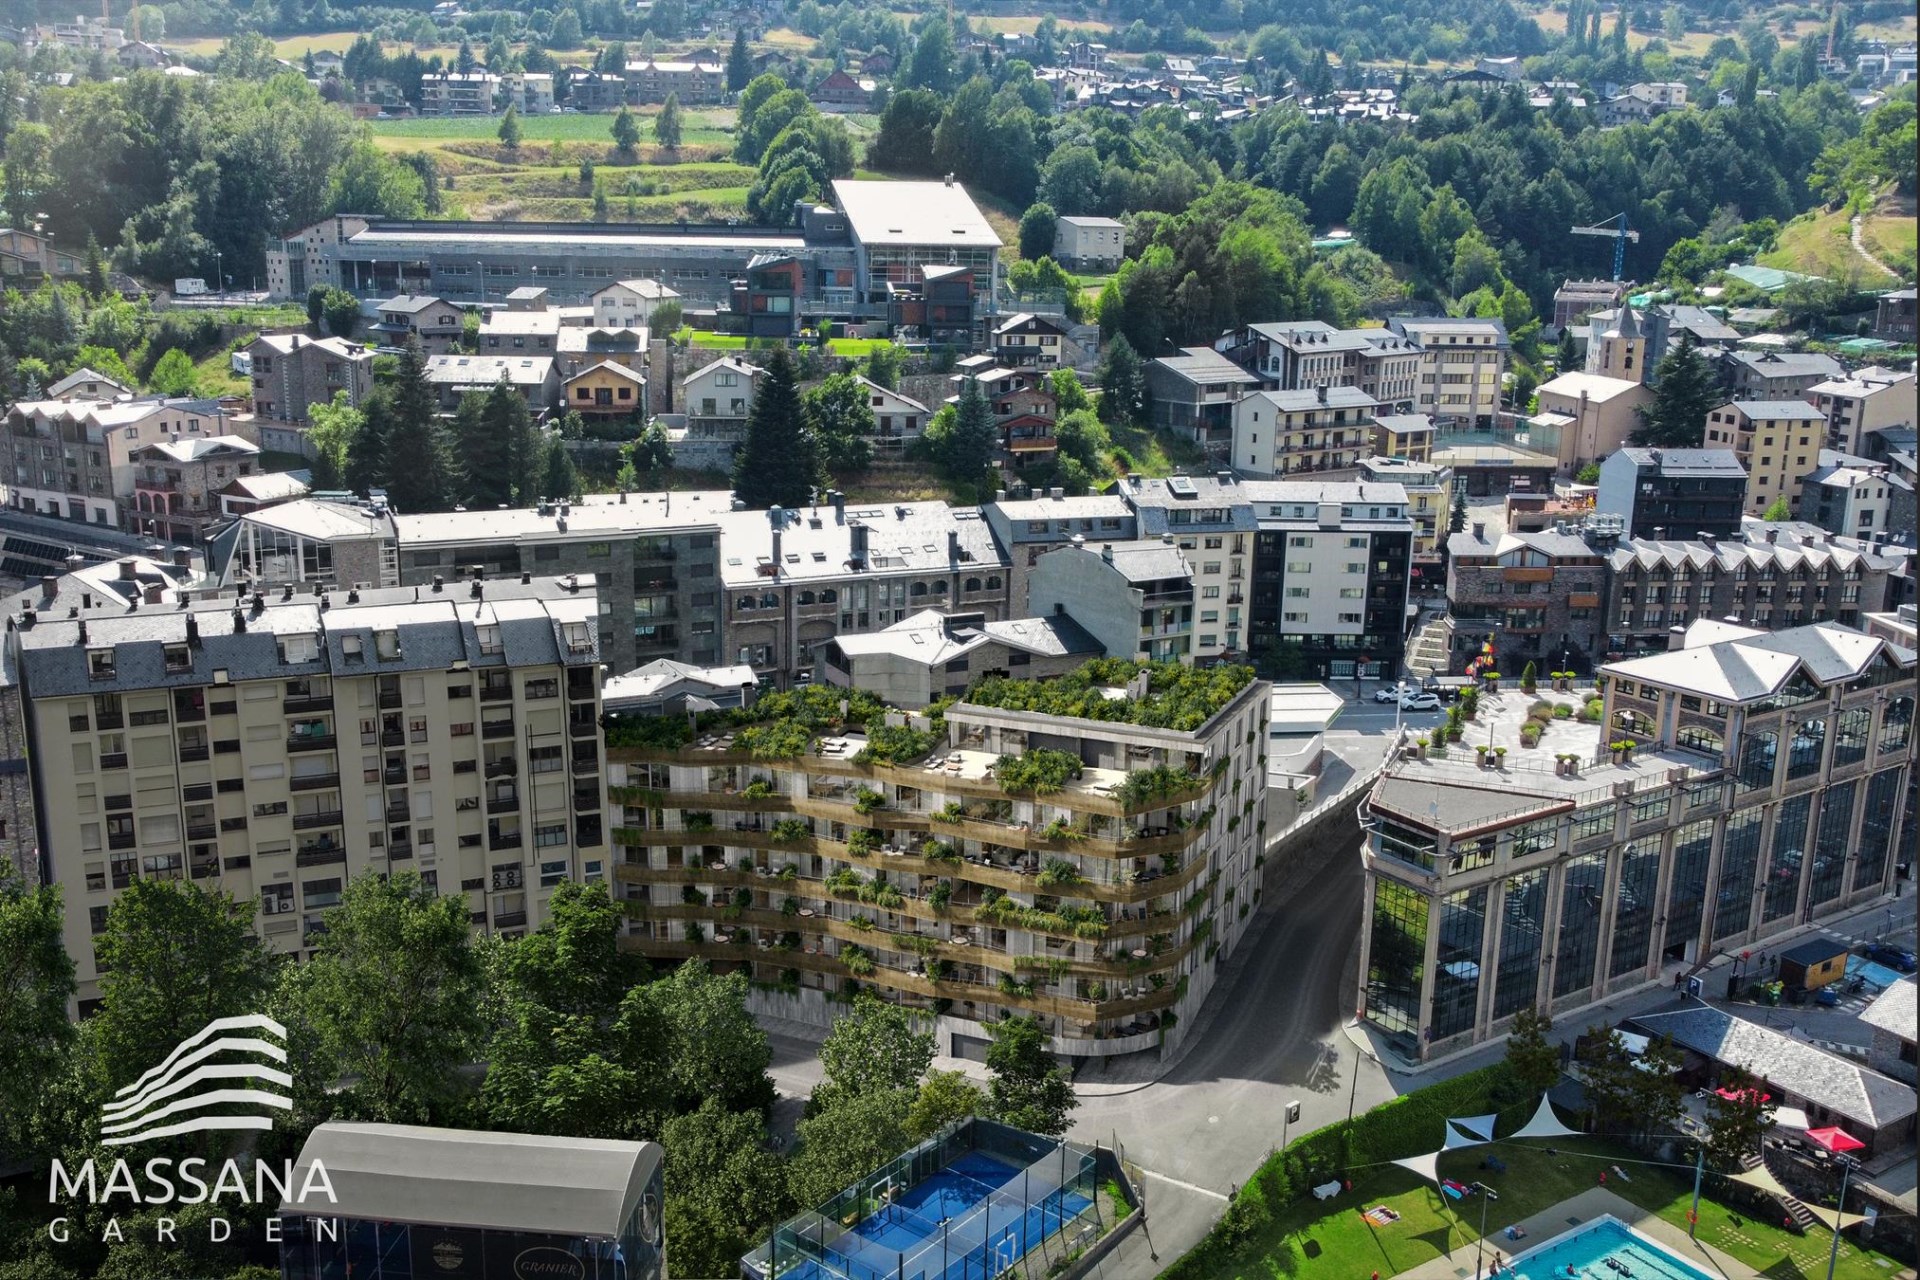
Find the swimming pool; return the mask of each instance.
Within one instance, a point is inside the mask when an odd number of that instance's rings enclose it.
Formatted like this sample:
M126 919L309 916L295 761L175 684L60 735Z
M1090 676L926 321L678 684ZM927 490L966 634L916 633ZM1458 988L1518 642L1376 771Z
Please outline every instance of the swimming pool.
M1500 1273L1521 1280L1717 1280L1712 1276L1608 1215L1603 1215L1514 1258Z

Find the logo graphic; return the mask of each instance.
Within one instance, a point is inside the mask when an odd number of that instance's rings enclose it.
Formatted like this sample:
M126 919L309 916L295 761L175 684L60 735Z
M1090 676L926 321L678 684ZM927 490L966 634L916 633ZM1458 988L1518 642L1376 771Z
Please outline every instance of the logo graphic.
M199 1032L180 1043L164 1061L121 1090L102 1109L101 1142L107 1146L120 1146L179 1134L212 1130L266 1130L272 1127L271 1116L208 1109L250 1105L290 1110L292 1078L286 1071L257 1061L262 1058L284 1065L286 1027L264 1014L213 1019ZM278 1087L279 1092L260 1087L230 1087L228 1082L259 1082ZM263 1031L274 1039L226 1033Z

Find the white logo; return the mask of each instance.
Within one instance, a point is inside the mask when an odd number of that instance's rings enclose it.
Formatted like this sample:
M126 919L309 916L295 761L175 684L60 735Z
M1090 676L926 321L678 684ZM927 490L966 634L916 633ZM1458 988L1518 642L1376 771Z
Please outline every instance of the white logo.
M286 1027L264 1014L213 1019L200 1032L180 1043L166 1059L117 1093L102 1109L101 1142L107 1146L118 1146L185 1133L212 1130L266 1130L272 1127L271 1116L230 1112L208 1112L204 1109L250 1104L288 1111L292 1104L286 1093L258 1087L224 1087L226 1081L262 1082L290 1091L293 1079L286 1071L251 1059L265 1058L283 1065L288 1057L282 1044L254 1036L227 1035L223 1033L259 1030L284 1043Z

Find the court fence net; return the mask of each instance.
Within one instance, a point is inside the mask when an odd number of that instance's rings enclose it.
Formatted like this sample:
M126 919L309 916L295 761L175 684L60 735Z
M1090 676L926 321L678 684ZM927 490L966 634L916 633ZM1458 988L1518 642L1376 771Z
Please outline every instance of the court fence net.
M1016 1277L1039 1277L1114 1226L1113 1206L1103 1203L1094 1149L1033 1134L983 1118L966 1118L879 1168L813 1210L782 1222L766 1243L741 1260L746 1280L1001 1280ZM948 1175L919 1195L913 1193L938 1175Z

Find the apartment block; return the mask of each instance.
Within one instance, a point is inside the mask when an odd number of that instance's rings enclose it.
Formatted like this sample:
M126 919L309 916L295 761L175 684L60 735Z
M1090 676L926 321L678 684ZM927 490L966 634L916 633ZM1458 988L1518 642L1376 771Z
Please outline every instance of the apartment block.
M1460 672L1491 643L1497 670L1518 677L1528 661L1545 670L1590 670L1605 656L1608 555L1619 540L1624 525L1617 517L1595 516L1577 530L1564 524L1541 531L1491 535L1481 523L1449 536L1447 573L1449 670Z
M500 76L483 70L467 72L451 71L425 74L421 78L421 114L433 116L489 115L493 112L502 81Z
M1237 471L1258 477L1281 477L1306 473L1351 469L1372 453L1371 432L1378 403L1355 387L1323 386L1311 390L1251 392L1239 398L1232 407L1232 462Z
M1398 673L1404 653L1413 535L1405 491L1395 484L1248 480L1239 486L1252 507L1259 531L1254 544L1253 581L1249 603L1249 650L1261 668L1283 679L1380 679Z
M1627 536L1663 538L1670 532L1679 537L1704 534L1730 538L1739 534L1748 476L1731 449L1672 449L1628 447L1614 451L1601 464L1595 506L1598 511L1619 516L1625 523Z
M540 924L550 890L562 883L604 878L608 870L599 728L599 651L592 584L532 578L414 590L192 594L160 582L132 606L99 598L64 579L12 615L7 638L27 712L39 833L50 879L64 890L67 948L76 963L82 1009L98 998L94 945L115 895L137 878L191 879L258 903L258 934L278 953L308 955L351 877L414 867L443 894L461 894L475 926L509 937Z
M1803 518L1836 534L1864 538L1887 534L1894 489L1887 465L1823 448L1819 453L1819 464L1803 481Z
M1639 410L1652 401L1651 391L1639 380L1582 372L1560 374L1537 388L1537 412L1526 420L1530 433L1530 448L1554 458L1562 473L1574 474L1588 462L1596 462L1622 448L1641 424Z
M389 346L402 346L408 336L413 337L427 354L443 354L453 351L463 337L466 311L463 307L431 295L400 295L371 303L376 318L367 328Z
M1115 543L1083 544L1078 540L1042 555L1029 580L1030 601L1036 616L1071 616L1111 655L1149 661L1191 663L1194 659L1195 588L1193 566L1170 535L1160 539Z
M1407 512L1413 523L1413 557L1417 580L1427 573L1439 578L1444 539L1451 519L1453 474L1450 468L1425 461L1412 461L1377 455L1359 462L1359 478L1364 482L1399 485L1407 494ZM1428 581L1427 588L1436 590L1442 585L1439 581Z
M249 345L252 412L261 417L299 423L309 423L312 404L330 405L336 393L345 391L350 405L359 406L371 392L373 384L373 348L335 337L316 339L300 333L261 335ZM457 318L451 330L453 339L460 335Z
M1052 256L1070 271L1097 272L1117 270L1125 255L1125 226L1116 219L1100 217L1061 216L1056 219L1055 245Z
M1603 724L1585 728L1560 720L1536 750L1516 745L1492 768L1459 748L1391 762L1364 802L1367 929L1357 994L1362 1019L1405 1059L1426 1061L1506 1033L1520 1010L1536 1009L1563 1023L1625 993L1664 983L1715 953L1767 947L1780 934L1858 909L1891 893L1912 754L1914 655L1851 629L1826 623L1771 633L1703 621L1687 629L1680 649L1606 666Z
M725 98L727 81L725 64L719 61L649 60L642 62L628 62L625 68L626 84L625 98L629 104L663 103L670 94L676 95L682 105L719 103Z
M1819 453L1825 438L1827 414L1803 399L1737 400L1708 412L1705 436L1707 447L1730 447L1749 474L1744 508L1747 514L1760 516L1783 497L1797 515L1803 479L1819 465Z
M1439 317L1394 317L1387 321L1387 330L1416 344L1421 352L1419 384L1414 403L1402 410L1426 414L1445 425L1491 427L1499 407L1511 343L1501 320Z
M1424 355L1418 341L1387 328L1339 330L1317 320L1250 325L1224 335L1213 344L1216 350L1260 379L1260 385L1267 390L1290 391L1338 386L1355 387L1378 401L1387 413L1414 414L1420 397Z
M1721 379L1733 400L1780 400L1800 397L1818 383L1846 377L1844 366L1836 358L1821 353L1735 350L1722 352L1718 356Z
M1177 1049L1256 908L1270 687L1246 669L1145 668L1108 658L1054 682L995 681L945 710L943 734L909 713L885 713L886 739L851 724L737 723L682 746L626 745L622 722L609 725L609 794L624 810L614 834L632 922L626 944L656 963L695 959L752 977L761 1013L825 1025L837 998L857 987L930 1017L939 1053L979 1057L993 1022L1012 1014L1038 1017L1055 1053L1076 1058L1113 1057ZM1025 759L1059 767L1062 788L1036 795L1013 770ZM1084 720L1066 711L1075 690L1108 689L1110 719ZM748 729L799 739L800 752L771 760L744 741ZM1164 727L1171 699L1186 697L1203 721L1190 731Z
M18 401L12 405L0 427L0 474L8 478L8 505L18 510L120 529L131 528L136 473L135 452L155 443L229 436L257 445L257 433L250 419L230 417L216 400L152 398L110 401Z
M178 544L198 545L212 526L226 518L219 495L236 480L257 475L260 468L260 446L237 436L196 436L158 442L133 450L129 456L133 466L132 493L126 511L127 531Z
M1247 597L1252 577L1252 560L1259 522L1233 471L1223 471L1214 476L1179 476L1163 479L1129 477L1122 480L1119 492L1134 506L1142 539L1171 537L1183 553L1191 570L1195 611L1191 659L1201 664L1242 657L1247 649Z
M1259 384L1256 377L1208 347L1182 348L1179 355L1151 359L1144 371L1150 417L1153 424L1201 446L1212 457L1229 460L1233 449L1233 426L1236 401Z
M1056 487L1027 499L1008 500L1005 490L999 491L994 502L982 506L982 514L997 543L1008 555L1009 617L1029 616L1028 576L1042 554L1069 543L1077 536L1089 542L1134 540L1139 534L1135 511L1126 499L1116 494L1066 495L1064 489Z
M1806 399L1827 414L1827 446L1857 456L1867 448L1867 436L1890 427L1916 426L1917 405L1915 374L1876 366L1858 370L1848 376L1815 383L1805 391Z

